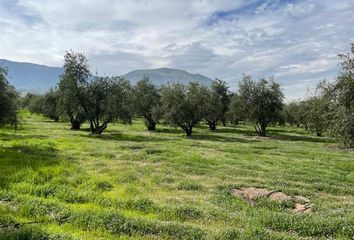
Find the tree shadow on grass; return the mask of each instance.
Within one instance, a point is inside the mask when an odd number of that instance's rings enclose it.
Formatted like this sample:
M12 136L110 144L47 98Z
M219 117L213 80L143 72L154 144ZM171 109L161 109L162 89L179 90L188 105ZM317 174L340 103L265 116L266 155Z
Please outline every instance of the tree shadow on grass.
M0 188L6 188L11 181L11 177L19 171L26 168L36 169L40 167L47 166L54 166L60 162L57 156L57 151L55 147L51 145L37 144L31 144L28 142L24 142L14 146L8 147L0 146Z
M229 127L221 127L223 128L219 128L214 132L219 133L230 133L243 135L248 136L256 136L256 132L253 130L240 128L238 127L233 128Z
M154 136L142 135L130 135L122 133L116 132L108 132L100 135L96 134L89 134L85 136L92 139L106 140L121 141L143 142L159 142L166 141L170 140L167 138L163 138Z
M45 135L20 135L15 133L15 132L12 134L1 132L0 135L0 140L5 141L14 140L18 140L35 139L45 139L49 137Z
M216 141L221 142L237 142L246 143L255 142L259 140L255 140L244 138L232 136L223 136L215 134L193 134L191 138L191 139L198 140Z
M326 143L331 142L335 142L333 139L322 137L311 136L303 134L302 135L300 130L297 131L293 129L287 129L283 128L285 129L270 129L266 132L268 132L267 136L271 139L281 140L288 141L298 141L317 142ZM218 133L228 133L237 134L250 137L251 136L258 136L254 130L247 129L243 129L238 127L234 128L227 127L225 128L221 128L216 130L215 132Z
M303 135L299 135L281 134L275 134L272 132L267 135L272 139L290 141L297 141L312 142L323 143L327 143L336 142L332 139L321 137L309 136Z
M158 128L154 131L157 133L164 133L179 134L184 134L184 131L182 129L174 128Z

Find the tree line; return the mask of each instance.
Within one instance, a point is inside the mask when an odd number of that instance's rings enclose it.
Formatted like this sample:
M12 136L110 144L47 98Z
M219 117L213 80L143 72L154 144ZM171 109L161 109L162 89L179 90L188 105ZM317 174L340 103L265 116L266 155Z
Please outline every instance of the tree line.
M207 124L212 132L221 124L225 126L228 123L236 125L241 121L247 121L253 124L256 132L261 136L266 136L268 126L272 124L288 124L303 127L319 136L326 134L337 137L344 146L354 147L354 44L350 52L339 55L340 59L341 71L334 82L321 81L317 86L315 92L305 100L291 102L284 105L284 94L279 84L272 77L255 80L250 75L244 75L239 83L238 91L232 93L224 80L216 79L209 87L193 81L186 86L180 83L171 83L165 86L157 87L146 76L133 87L128 80L121 77L104 77L95 75L90 72L87 59L82 53L66 52L63 70L58 86L42 95L33 94L29 93L19 100L18 96L13 88L8 83L6 79L6 70L1 67L0 76L0 123L9 123L13 124L17 123L16 112L18 105L28 108L32 113L39 113L58 122L61 117L70 121L72 129L80 129L82 123L88 121L92 134L101 134L111 122L118 121L130 123L135 115L143 117L148 130L154 131L158 122L183 129L187 136L191 136L195 126L201 123Z

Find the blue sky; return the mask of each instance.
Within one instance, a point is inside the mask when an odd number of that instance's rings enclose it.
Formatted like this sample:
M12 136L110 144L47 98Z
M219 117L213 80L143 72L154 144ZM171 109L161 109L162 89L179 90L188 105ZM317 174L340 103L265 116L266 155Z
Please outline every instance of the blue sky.
M162 0L130 0L124 1L108 0L104 1L90 0L75 1L69 0L54 1L44 0L0 0L0 58L18 61L25 61L61 67L65 51L70 49L86 53L93 70L103 74L115 74L120 75L132 70L162 67L176 68L226 80L234 90L243 73L251 74L255 79L264 76L273 76L282 86L288 100L305 97L308 93L308 88L312 88L318 81L325 78L333 80L338 71L338 61L337 54L349 51L350 45L354 40L354 0L291 0L286 1L276 0L184 0L178 1Z

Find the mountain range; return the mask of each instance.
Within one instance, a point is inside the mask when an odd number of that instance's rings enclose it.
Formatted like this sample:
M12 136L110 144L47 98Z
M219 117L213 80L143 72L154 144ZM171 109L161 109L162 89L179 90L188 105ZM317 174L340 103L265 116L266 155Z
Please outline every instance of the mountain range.
M29 91L42 93L46 91L51 87L53 87L57 84L59 76L63 71L63 69L59 67L50 67L42 65L30 63L22 62L16 62L3 59L0 59L0 66L6 66L8 70L8 80L17 90L21 92L25 92Z
M167 68L160 68L156 69L152 69L138 70L132 71L122 76L129 80L133 85L145 76L149 77L153 84L159 86L168 84L170 82L179 82L183 84L187 84L192 81L197 81L205 85L210 85L213 80L205 76L198 74L193 74L186 71L182 70Z
M35 92L42 93L57 85L60 75L64 70L60 67L48 67L48 66L24 62L16 62L3 59L0 59L0 66L6 66L8 70L8 80L19 92ZM197 81L205 85L210 85L213 80L205 76L198 74L193 74L183 70L168 68L160 68L156 69L135 70L121 76L129 80L133 85L145 76L149 77L149 78L153 84L159 86L164 85L170 82L179 82L183 84L186 84L192 81Z

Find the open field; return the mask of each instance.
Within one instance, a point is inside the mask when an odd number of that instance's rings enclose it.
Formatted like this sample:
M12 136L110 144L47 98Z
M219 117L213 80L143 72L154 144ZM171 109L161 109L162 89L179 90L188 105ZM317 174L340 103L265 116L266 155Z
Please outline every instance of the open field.
M23 123L20 130L0 129L0 239L89 239L307 239L320 238L351 239L354 235L354 152L337 148L335 143L324 138L313 137L301 129L286 127L270 128L268 138L256 138L252 126L223 127L213 133L203 126L196 129L191 139L186 138L181 130L158 125L156 132L147 132L141 120L137 120L131 125L111 124L102 136L93 136L87 131L71 131L67 123L55 123L39 116L22 113ZM313 205L310 213L293 213L294 201L289 201L281 203L259 198L252 207L242 199L231 195L230 190L238 187L258 187L281 191L291 196L300 195L309 199Z

